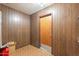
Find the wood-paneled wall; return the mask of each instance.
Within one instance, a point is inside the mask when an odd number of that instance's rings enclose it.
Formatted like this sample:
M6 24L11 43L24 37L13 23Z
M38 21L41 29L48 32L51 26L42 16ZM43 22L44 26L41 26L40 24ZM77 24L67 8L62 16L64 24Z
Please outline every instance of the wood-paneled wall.
M11 41L15 41L16 43L16 48L19 48L27 45L30 44L30 16L26 14L13 9L8 7L1 4L0 6L0 10L2 13L2 43L4 44Z
M35 46L39 48L40 47L39 34L39 21L38 23L39 19L37 15L38 14L33 14L31 17L31 38L30 43Z
M37 47L40 47L40 42L39 38L40 40L39 31L39 17L50 13L51 13L53 17L52 21L53 19L52 28L53 26L52 32L53 30L52 34L53 38L52 43L52 51L53 55L67 55L65 56L69 55L67 56L72 55L79 55L79 43L77 42L78 38L78 23L77 21L79 14L78 15L79 9L79 4L53 4L53 5L38 12L32 15L31 16L31 24L30 21L30 16L27 15L21 12L15 10L6 6L2 5L0 5L0 9L2 12L2 43L4 44L10 41L15 41L17 44L16 43L17 47L18 48L19 48L29 44L30 42L30 37L31 39L31 44ZM31 38L30 35L30 25L31 27Z
M40 11L36 13L31 15L31 21L32 19L31 23L32 29L31 30L32 32L30 33L32 34L31 37L32 35L31 44L35 46L40 47L40 42L39 38L40 40L39 33L39 17L43 15L45 15L51 13L53 18L52 20L53 20L52 26L53 24L52 28L53 26L52 32L53 30L52 34L53 38L52 39L52 54L54 55L58 55L62 56L63 55L67 56L68 54L68 56L71 55L79 55L78 51L79 49L78 50L79 45L78 47L77 44L76 32L77 34L76 29L76 19L78 18L78 14L79 10L78 12L79 6L78 8L79 4L65 4L57 3L59 4L54 4L51 6Z

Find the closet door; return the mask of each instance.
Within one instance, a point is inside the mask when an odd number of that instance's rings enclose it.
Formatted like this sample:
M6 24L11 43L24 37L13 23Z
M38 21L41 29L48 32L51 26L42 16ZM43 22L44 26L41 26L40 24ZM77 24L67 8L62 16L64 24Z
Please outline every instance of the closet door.
M51 46L51 15L47 15L49 16L41 17L40 20L40 40L41 44L49 46Z

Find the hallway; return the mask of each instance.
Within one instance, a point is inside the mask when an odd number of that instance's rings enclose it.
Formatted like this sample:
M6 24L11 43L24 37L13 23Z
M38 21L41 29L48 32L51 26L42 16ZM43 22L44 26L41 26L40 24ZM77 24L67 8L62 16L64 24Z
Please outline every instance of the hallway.
M31 45L29 45L22 48L18 49L17 49L15 53L11 55L14 56L51 56L51 54L45 50L43 49L39 49Z
M1 56L7 55L7 56L11 55L20 56L49 56L51 51L52 53L52 55L57 56L79 56L79 4L68 3L68 4L63 3L59 3L49 4L51 3L44 4L28 3L13 3L15 4L3 3L5 4L0 4L1 19L1 23L0 24L1 24L0 29L1 29L0 34L1 32L0 41L0 46L2 51L1 52ZM42 46L45 49L41 49ZM8 53L12 52L14 53L10 54ZM6 50L6 52L7 53L4 53L5 51ZM13 52L14 50L16 52ZM49 52L49 53L47 52L48 50ZM16 51L15 49L16 47ZM7 51L6 49L8 49ZM36 48L37 47L39 48Z

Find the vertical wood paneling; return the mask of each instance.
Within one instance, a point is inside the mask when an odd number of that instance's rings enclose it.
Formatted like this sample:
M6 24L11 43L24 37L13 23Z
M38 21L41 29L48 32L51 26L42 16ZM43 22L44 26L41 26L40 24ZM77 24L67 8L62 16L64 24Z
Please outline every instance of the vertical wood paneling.
M11 41L15 41L16 43L16 48L18 48L28 45L30 42L30 16L28 16L28 15L13 9L3 5L0 5L1 7L0 8L2 12L2 39L3 37L2 42L4 44Z
M75 49L76 55L78 55L79 57L79 5L78 3L76 8L78 9L75 10L76 14L74 18L75 20L72 21L76 23L75 24L73 23L75 26L72 27L76 29L72 30L74 34L73 33L73 38L77 40L74 40L75 44L74 42L75 46L74 48L77 48ZM73 15L74 15L74 14L73 13ZM75 19L75 17L76 17L76 18ZM74 31L75 31L75 32L74 33Z
M39 38L39 16L38 18L37 14L33 15L31 17L31 44L39 48L40 46L40 44L39 41L40 43Z
M65 55L65 56L69 55L67 56L72 55L79 55L78 50L79 50L77 45L79 45L75 42L77 42L76 35L76 33L79 33L74 31L76 31L76 20L78 16L78 11L79 7L76 6L79 6L79 4L53 4L53 5L36 13L30 16L32 17L31 21L32 19L32 23L35 23L31 25L32 27L32 32L33 30L32 35L32 37L35 35L36 35L35 38L40 35L36 34L33 33L36 31L38 31L38 32L35 33L39 33L39 32L37 28L36 25L40 24L39 23L38 19L39 19L39 16L40 15L44 15L48 13L52 13L53 19L52 18L53 22L53 27L52 25L53 29L53 35L51 36L53 36L52 51L53 55ZM36 42L40 40L37 40L41 38L36 39L32 38L32 41L31 43L33 44L37 44ZM37 19L36 17L37 17L38 17ZM37 43L39 44L41 43Z
M52 21L53 19L53 25L52 23L53 30L52 28L53 34L52 32L53 36L52 34L53 37L52 50L53 55L67 55L65 56L69 55L67 56L72 55L79 55L79 43L77 42L79 34L79 29L78 31L79 27L78 29L79 26L77 25L79 25L77 20L79 15L79 4L53 4L53 5L38 12L32 15L31 16L31 22L30 24L29 16L23 13L22 13L10 8L3 5L0 5L0 9L2 12L2 40L3 44L4 44L10 41L15 41L17 45L17 48L24 46L30 43L30 25L31 27L31 44L37 47L40 47L40 42L39 38L40 40L39 33L39 17L50 13L51 13L53 17ZM13 20L17 19L20 21L16 21L16 22Z

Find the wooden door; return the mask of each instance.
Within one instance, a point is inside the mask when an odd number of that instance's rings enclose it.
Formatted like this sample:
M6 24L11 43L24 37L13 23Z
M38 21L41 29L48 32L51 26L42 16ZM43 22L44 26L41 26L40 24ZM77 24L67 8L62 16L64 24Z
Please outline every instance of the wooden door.
M49 15L47 16L41 17L40 20L40 43L46 45L51 46L51 15Z

